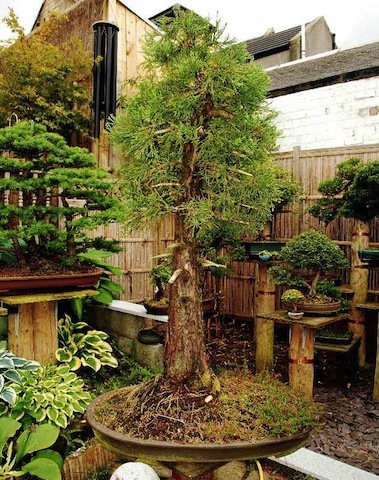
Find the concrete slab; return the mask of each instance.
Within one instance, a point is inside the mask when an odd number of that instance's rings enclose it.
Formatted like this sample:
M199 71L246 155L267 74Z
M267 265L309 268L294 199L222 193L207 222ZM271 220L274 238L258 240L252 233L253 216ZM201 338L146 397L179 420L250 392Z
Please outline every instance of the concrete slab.
M292 454L278 458L271 457L270 460L271 460L287 467L306 474L318 480L379 480L379 476L354 467L321 454L312 451L305 448L301 448Z

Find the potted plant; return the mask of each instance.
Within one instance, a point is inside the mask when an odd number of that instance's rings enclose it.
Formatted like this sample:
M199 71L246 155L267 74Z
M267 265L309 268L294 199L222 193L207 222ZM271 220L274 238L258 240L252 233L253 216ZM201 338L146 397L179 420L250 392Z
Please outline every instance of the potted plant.
M241 238L248 232L254 235L261 230L279 193L268 153L275 144L274 118L266 102L267 76L258 66L248 62L244 45L223 40L223 30L194 13L178 11L167 23L163 20L161 33L148 36L145 51L149 75L136 83L137 93L128 100L110 128L110 139L126 155L123 170L123 196L128 214L128 226L138 228L173 214L174 235L172 250L173 273L170 280L170 297L163 374L131 390L113 391L97 399L88 409L87 416L99 439L108 447L124 455L147 457L173 463L179 475L185 461L188 476L194 477L232 459L258 458L295 449L304 443L310 417L293 397L294 393L282 384L276 399L288 398L284 405L270 400L270 379L266 377L254 380L249 372L224 372L218 376L211 368L205 347L202 302L204 267L201 238L213 237L214 230L224 226L230 237ZM252 409L264 404L268 408L272 429L256 439L249 427L261 432L265 428L267 417L258 422ZM296 415L288 413L296 402ZM307 421L301 425L296 422L301 418ZM289 424L292 432L283 432Z
M90 238L85 233L113 221L117 218L120 203L112 196L112 179L104 170L97 168L94 158L86 149L68 146L64 138L57 134L48 132L46 128L33 122L25 121L0 130L0 250L3 254L0 258L0 292L15 289L34 289L40 287L56 286L46 282L59 275L58 286L70 285L74 274L84 275L84 280L79 280L78 286L86 286L96 283L102 271L89 262L79 260L77 256L91 247L102 248L102 238ZM31 284L25 284L25 277L34 277ZM12 277L16 277L12 284Z
M151 299L144 302L144 305L148 313L159 315L167 315L169 304L168 291L167 293L168 283L172 275L172 265L170 260L167 259L171 257L165 257L164 261L161 258L158 263L152 267L149 273L152 285L154 285L155 289L154 297Z
M276 284L298 289L303 292L305 298L298 305L305 313L333 313L339 310L340 306L340 301L325 294L319 292L319 282L327 274L336 269L349 268L349 263L341 249L330 240L325 234L314 231L309 231L300 234L288 241L286 245L281 251L281 256L287 264L280 266L273 266L269 270Z
M300 301L304 299L304 296L302 292L301 292L297 289L288 289L282 294L281 299L282 301L291 305L292 306L292 310L288 311L287 313L289 317L293 319L297 319L301 318L304 314L305 313L297 310L298 304Z

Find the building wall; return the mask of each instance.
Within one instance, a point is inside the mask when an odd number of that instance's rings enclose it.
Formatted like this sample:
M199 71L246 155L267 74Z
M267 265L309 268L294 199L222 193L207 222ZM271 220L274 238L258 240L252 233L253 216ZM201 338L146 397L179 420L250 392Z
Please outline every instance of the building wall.
M278 129L282 132L278 142L281 152L290 151L296 146L300 146L302 150L364 145L379 143L379 76L304 91L273 98L270 105L279 113L276 121Z
M290 50L285 50L285 51L275 54L260 58L260 59L255 60L255 62L260 64L264 68L268 68L287 63L293 60L290 56Z

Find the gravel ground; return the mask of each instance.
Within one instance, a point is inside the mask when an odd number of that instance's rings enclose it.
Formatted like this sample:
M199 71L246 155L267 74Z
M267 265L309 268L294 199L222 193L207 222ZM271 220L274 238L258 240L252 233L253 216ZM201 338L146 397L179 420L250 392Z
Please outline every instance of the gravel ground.
M345 367L341 356L330 354L322 354L316 358L315 373L314 400L323 404L324 412L319 425L311 434L307 447L316 452L321 453L366 471L379 475L379 403L372 402L372 394L374 371L373 364L359 369L356 383L349 385L345 373ZM255 355L250 324L238 324L227 322L221 336L208 343L208 349L212 363L220 365L237 366L245 365L254 370ZM275 340L275 372L280 374L283 380L287 382L287 362L288 356L286 336L280 333Z

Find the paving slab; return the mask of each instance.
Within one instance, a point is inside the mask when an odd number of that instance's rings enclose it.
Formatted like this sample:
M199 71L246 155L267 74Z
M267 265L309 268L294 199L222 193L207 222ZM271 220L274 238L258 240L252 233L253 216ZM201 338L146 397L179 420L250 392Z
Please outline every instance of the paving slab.
M278 458L271 457L270 460L271 460L287 467L306 474L318 480L379 480L379 476L352 466L318 453L312 451L305 448L301 448L292 454Z

